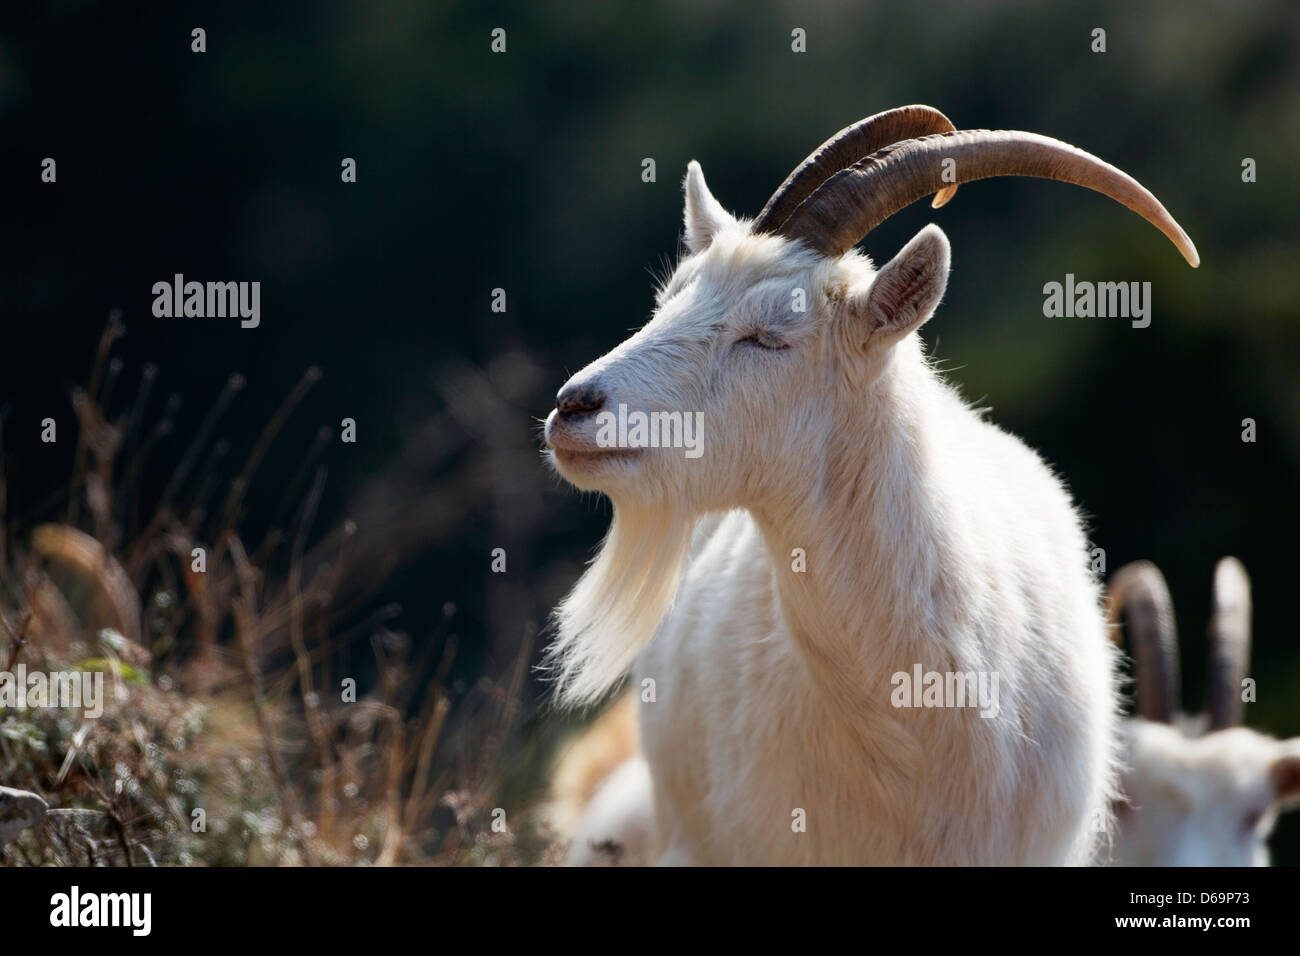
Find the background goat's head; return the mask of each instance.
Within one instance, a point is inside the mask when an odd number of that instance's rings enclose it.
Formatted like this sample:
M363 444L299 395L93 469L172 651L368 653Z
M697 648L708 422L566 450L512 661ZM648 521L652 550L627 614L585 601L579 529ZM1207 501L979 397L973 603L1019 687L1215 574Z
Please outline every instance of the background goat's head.
M1036 134L1007 131L957 131L942 112L912 105L877 114L838 132L794 170L753 223L730 216L710 193L698 163L690 163L685 182L685 254L658 295L651 321L613 351L573 376L560 391L545 428L550 457L561 474L578 487L607 493L615 506L615 521L597 562L558 610L559 638L552 648L562 694L577 701L597 696L618 680L651 634L673 594L692 519L706 511L796 501L833 472L831 459L849 440L867 456L872 384L897 360L921 364L921 348L913 333L933 312L944 292L949 266L949 243L937 226L926 226L879 271L851 249L866 233L905 205L934 192L936 208L949 200L960 182L1003 175L1035 176L1086 185L1123 203L1163 230L1193 266L1199 262L1190 240L1154 197L1129 176L1075 147ZM701 423L699 458L682 447L643 447L650 434L616 430L635 416L667 413Z
M1249 659L1251 602L1248 577L1236 558L1223 558L1216 567L1210 637L1212 660L1208 714L1190 719L1179 713L1179 668L1176 629L1171 598L1162 575L1152 563L1139 561L1118 570L1110 582L1108 604L1113 624L1126 613L1137 682L1137 716L1126 723L1127 765L1122 784L1124 800L1117 808L1116 862L1125 865L1251 866L1269 864L1267 842L1280 811L1300 804L1300 738L1282 742L1241 726L1243 681Z

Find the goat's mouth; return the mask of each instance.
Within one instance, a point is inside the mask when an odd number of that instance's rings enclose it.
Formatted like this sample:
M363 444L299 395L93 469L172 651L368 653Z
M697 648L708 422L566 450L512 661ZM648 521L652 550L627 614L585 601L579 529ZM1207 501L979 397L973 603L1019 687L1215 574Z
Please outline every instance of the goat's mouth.
M566 447L552 445L551 450L555 457L563 462L628 462L642 453L643 449L592 449L573 449Z
M546 430L546 443L553 460L562 471L585 474L595 471L625 465L641 457L645 449L638 447L600 445L582 436L573 434L571 427L561 422L553 412L548 420Z
M581 469L632 461L640 457L645 451L640 448L585 446L576 446L551 442L549 448L555 460L563 466Z

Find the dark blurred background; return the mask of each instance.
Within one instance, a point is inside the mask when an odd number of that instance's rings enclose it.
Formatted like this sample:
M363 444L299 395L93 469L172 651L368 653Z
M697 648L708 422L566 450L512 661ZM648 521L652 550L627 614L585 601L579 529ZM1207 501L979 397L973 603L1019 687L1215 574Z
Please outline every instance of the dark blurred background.
M1168 575L1182 629L1186 708L1203 705L1210 575L1218 556L1239 555L1254 579L1256 702L1247 723L1275 735L1300 735L1300 650L1292 621L1300 524L1300 362L1296 155L1300 150L1300 20L1291 2L1103 3L560 3L330 2L209 4L68 0L5 10L0 35L0 116L6 228L0 231L0 387L12 536L50 517L73 469L74 442L40 443L40 419L52 417L75 434L70 393L87 382L106 313L120 307L126 334L113 348L123 363L109 409L119 413L133 402L146 362L160 368L150 406L156 420L168 394L181 395L175 434L159 443L139 494L157 497L233 371L247 380L215 430L233 449L211 474L234 473L271 413L310 365L325 373L272 446L250 497L247 526L271 526L322 425L336 432L318 451L328 474L314 536L354 518L366 572L344 612L358 622L392 601L401 609L388 623L418 642L452 631L460 643L452 678L460 691L510 670L524 640L576 578L608 521L607 503L563 489L539 458L538 428L563 380L646 320L652 276L676 255L684 164L697 158L725 207L752 216L794 164L827 135L865 114L911 102L934 104L962 127L1025 128L1068 140L1122 167L1153 190L1197 242L1204 265L1193 272L1156 231L1108 200L1064 185L1017 179L968 184L943 211L918 203L870 235L865 249L883 262L926 221L938 221L952 240L954 265L946 301L925 335L965 393L1044 454L1070 481L1111 570L1136 557L1153 559ZM1124 319L1044 319L1042 285L1071 273L1088 279L1152 281L1152 326L1136 331ZM154 319L151 286L180 272L190 279L262 282L262 326L244 330L235 319ZM1300 863L1300 818L1278 827L1275 862ZM337 441L342 418L357 420L357 443ZM57 159L57 184L40 183L42 158ZM340 182L342 158L357 159L358 182ZM489 573L495 547L507 549L507 574ZM545 740L551 726L534 713L525 732ZM192 28L206 29L207 53L191 53ZM493 28L506 29L507 52L490 52ZM1257 421L1258 441L1242 443L1242 418ZM791 52L792 29L806 30L807 53ZM1242 183L1243 158L1257 161L1258 182ZM491 311L492 289L506 290L507 311ZM1106 53L1091 52L1095 27L1106 29ZM645 157L657 161L657 182L641 181Z

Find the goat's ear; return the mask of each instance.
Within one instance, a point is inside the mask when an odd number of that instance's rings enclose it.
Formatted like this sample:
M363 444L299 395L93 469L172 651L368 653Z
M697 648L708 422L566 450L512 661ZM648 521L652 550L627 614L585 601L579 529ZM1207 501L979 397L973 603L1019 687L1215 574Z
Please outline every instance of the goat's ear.
M735 221L723 208L710 192L699 163L693 160L688 165L684 183L685 205L684 212L685 238L689 252L695 254L707 248L718 230Z
M1300 739L1294 739L1285 743L1283 754L1273 761L1269 771L1270 779L1274 789L1275 801L1283 807L1300 805Z
M869 288L857 297L850 296L849 307L853 314L854 335L857 342L866 347L888 346L917 328L933 314L945 290L950 264L950 245L944 233L933 223L918 232L891 261L879 270Z

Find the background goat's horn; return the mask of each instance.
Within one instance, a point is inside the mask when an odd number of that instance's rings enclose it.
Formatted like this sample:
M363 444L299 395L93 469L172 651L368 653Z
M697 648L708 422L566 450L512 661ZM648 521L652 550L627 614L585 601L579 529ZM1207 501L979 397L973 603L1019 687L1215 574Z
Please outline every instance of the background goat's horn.
M928 135L887 146L831 176L794 210L777 232L789 238L799 238L826 257L837 258L888 217L923 196L952 184L944 180L945 160L955 161L947 167L957 184L998 176L1028 176L1072 183L1101 192L1138 213L1163 232L1194 268L1200 259L1187 234L1148 190L1117 168L1076 147L1048 137L1021 131L966 130Z
M1147 720L1169 723L1178 709L1180 680L1176 628L1171 598L1164 577L1155 565L1147 561L1137 561L1124 566L1112 575L1107 592L1107 617L1115 629L1112 633L1118 642L1121 616L1127 616L1129 643L1134 661L1137 715Z
M1249 579L1241 562L1230 556L1218 561L1214 574L1212 615L1209 630L1210 652L1209 693L1210 732L1241 724L1244 706L1241 696L1241 681L1245 677L1249 659L1251 636L1251 600Z
M951 132L956 128L942 112L924 105L909 105L879 113L846 127L827 140L804 160L771 196L751 228L754 233L776 233L793 211L829 177L884 147L901 141L935 133ZM933 203L935 209L950 200L958 187L949 185L936 193Z

